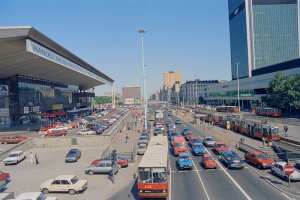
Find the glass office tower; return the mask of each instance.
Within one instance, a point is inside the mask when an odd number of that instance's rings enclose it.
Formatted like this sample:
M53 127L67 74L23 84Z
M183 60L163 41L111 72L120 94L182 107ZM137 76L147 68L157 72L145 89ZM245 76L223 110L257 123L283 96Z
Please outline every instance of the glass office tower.
M237 67L238 65L239 78L247 77L251 77L251 70L261 68L294 59L299 58L299 36L298 25L299 21L297 0L228 0L230 34L231 56L231 60L232 80L237 79Z

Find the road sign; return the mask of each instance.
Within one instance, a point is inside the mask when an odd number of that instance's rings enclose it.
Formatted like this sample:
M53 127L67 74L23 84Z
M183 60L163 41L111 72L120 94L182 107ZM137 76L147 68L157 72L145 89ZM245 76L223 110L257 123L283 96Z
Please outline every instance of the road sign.
M137 104L138 102L138 98L134 98L134 104Z
M285 165L285 166L284 170L286 175L291 175L295 170L293 166L289 165Z

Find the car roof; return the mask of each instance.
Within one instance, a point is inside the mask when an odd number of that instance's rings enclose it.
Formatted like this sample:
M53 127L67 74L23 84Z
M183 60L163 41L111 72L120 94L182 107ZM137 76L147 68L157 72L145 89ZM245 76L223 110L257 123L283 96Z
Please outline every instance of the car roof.
M76 176L74 175L59 175L61 176L58 176L54 179L57 180L55 179L62 180L70 180Z
M203 154L203 157L214 157L214 155L206 153L207 154Z
M276 162L276 164L283 166L287 165L287 163L282 161L283 162Z
M257 155L260 154L266 154L266 153L259 151L250 151L249 153Z
M22 153L24 152L22 151L13 151L8 154Z
M187 153L181 153L180 152L179 157L188 157L191 156Z
M238 155L238 154L231 150L227 150L227 151L222 152L226 154L231 154Z
M147 146L147 144L143 143L142 143L137 146Z
M214 138L210 136L206 136L204 139L210 138L214 139Z
M195 141L194 140L193 145L204 145L199 141Z
M38 198L41 194L41 192L25 192L27 193L23 193L19 195L16 199L21 199L19 200L28 199L37 199L37 196Z

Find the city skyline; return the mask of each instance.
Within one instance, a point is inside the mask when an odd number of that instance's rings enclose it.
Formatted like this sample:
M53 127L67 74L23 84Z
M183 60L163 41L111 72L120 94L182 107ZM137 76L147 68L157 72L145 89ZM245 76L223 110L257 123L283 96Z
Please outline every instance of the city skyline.
M85 1L85 4L75 0L71 5L65 1L56 1L59 3L30 1L23 2L11 0L3 2L1 8L0 26L12 26L31 25L47 35L53 40L83 59L99 70L116 80L116 90L120 92L122 86L133 85L142 85L141 37L137 31L141 28L149 30L144 37L146 71L149 95L163 86L163 79L161 75L164 71L183 71L186 80L193 79L196 73L199 79L230 79L230 68L228 10L227 1L198 1L192 0L183 2L179 1L139 1L135 0L121 1ZM112 88L102 85L101 89L97 88L95 93L98 95ZM90 10L84 15L79 15L84 10ZM217 15L211 15L211 10L216 11ZM206 16L210 16L209 23Z

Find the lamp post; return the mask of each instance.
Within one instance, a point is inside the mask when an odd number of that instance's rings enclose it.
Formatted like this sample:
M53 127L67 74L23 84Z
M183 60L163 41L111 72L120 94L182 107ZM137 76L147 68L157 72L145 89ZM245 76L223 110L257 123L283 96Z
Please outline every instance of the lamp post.
M195 102L197 107L198 103L198 93L197 89L198 91L198 86L197 75L195 75L195 79L196 89L196 94L195 92L196 97L196 101Z
M240 91L239 86L240 88L239 81L239 62L236 62L237 74L237 84L238 96L237 94L238 102L238 110L240 113Z
M143 100L144 106L144 129L147 130L147 103L146 88L145 71L144 54L144 34L148 31L144 29L140 29L140 30L137 31L141 34L142 46L142 61L143 77L143 94L144 102Z

